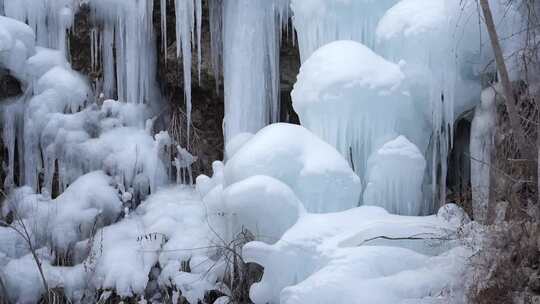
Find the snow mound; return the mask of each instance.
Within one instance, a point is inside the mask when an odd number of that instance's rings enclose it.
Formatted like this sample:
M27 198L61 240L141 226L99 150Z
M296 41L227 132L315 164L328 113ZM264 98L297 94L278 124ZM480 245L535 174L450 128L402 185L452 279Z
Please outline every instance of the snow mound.
M386 143L369 158L367 176L367 184L363 196L363 203L367 205L374 205L382 207L391 213L405 215L419 215L424 212L423 207L422 183L426 167L426 162L423 155L416 146L403 136L400 136L395 139Z
M445 290L453 290L458 288L460 281L460 274L465 265L465 259L471 253L461 247L455 247L456 241L443 241L453 236L458 226L437 216L421 217L410 217L391 215L380 208L364 206L338 213L305 215L274 245L257 242L248 243L244 248L244 256L247 261L258 263L265 268L262 280L251 287L250 298L256 303L327 303L335 301L339 303L396 303L407 300L427 300Z
M50 70L56 67L68 67L69 65L64 55L60 51L41 47L36 47L36 53L31 57L27 59L26 66L28 75L32 79L38 79Z
M30 253L18 259L13 259L2 269L0 269L0 276L3 279L8 291L8 298L15 303L28 304L38 303L45 289L35 261ZM42 264L43 272L49 288L62 288L68 298L80 300L84 289L87 283L85 280L85 270L82 264L72 267L60 267L52 266L53 257L49 254L47 249L43 248L36 251L36 253Z
M300 126L282 123L278 123L266 127L260 131L250 140L225 164L225 187L256 175L266 175L279 180L289 186L304 205L309 212L330 212L348 209L357 206L361 189L360 180L337 151L304 128Z
M25 66L25 62L28 57L32 55L34 48L35 35L31 28L24 23L13 19L2 16L0 16L0 66L4 67L13 73L17 78L24 79Z
M245 229L249 230L258 240L262 240L268 243L273 243L280 239L283 234L292 226L297 222L298 218L305 213L303 205L296 197L293 191L285 184L280 181L268 176L253 176L233 184L225 189L223 195L224 207L226 214L230 217L228 220L232 230L231 235L233 238Z
M332 145L346 158L352 163L356 173L363 176L368 157L378 147L395 136L398 115L405 115L408 98L398 90L404 77L399 66L384 59L362 44L352 41L337 41L326 45L317 50L308 60L303 63L292 93L293 107L298 114L302 125Z
M419 35L423 35L436 30L440 30L446 19L445 14L445 0L433 0L428 2L421 0L402 0L388 10L386 12L379 22L376 29L376 36L378 41L383 40L389 40L400 35L407 37Z
M56 249L61 252L67 250L77 242L86 239L94 233L94 229L112 223L117 217L121 210L121 204L116 191L110 184L112 179L99 170L80 177L59 196L51 200L47 193L41 194L36 194L28 187L18 188L11 194L2 210L3 217L11 212L16 218L14 225L17 229L23 229L23 224L29 231L35 248L47 247ZM0 251L12 258L19 257L29 252L20 236L10 233L10 228L1 227L0 232L3 236L7 235L12 237L2 240L3 245Z
M216 247L212 245L218 236L213 234L207 223L207 213L195 189L183 186L165 188L153 194L134 211L121 221L97 232L90 254L95 260L91 267L96 270L93 281L97 288L112 288L121 296L142 295L149 282L150 272L155 265L159 265L162 270L157 279L161 287L166 287L173 283L182 290L196 292L190 303L195 303L204 296L204 291L210 289L215 285L219 271L208 273L201 261L206 261L206 268L221 262L210 259L215 255ZM193 261L192 273L181 272L180 263ZM191 280L181 280L188 275Z
M226 143L225 150L226 157L230 159L241 147L253 137L253 135L254 134L245 132L235 135L230 141Z

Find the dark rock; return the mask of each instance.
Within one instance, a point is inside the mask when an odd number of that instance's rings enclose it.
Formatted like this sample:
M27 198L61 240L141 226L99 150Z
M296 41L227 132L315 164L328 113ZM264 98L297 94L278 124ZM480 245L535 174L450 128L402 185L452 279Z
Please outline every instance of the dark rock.
M21 84L18 79L17 79L13 76L7 73L4 73L0 72L0 100L17 96L22 94Z

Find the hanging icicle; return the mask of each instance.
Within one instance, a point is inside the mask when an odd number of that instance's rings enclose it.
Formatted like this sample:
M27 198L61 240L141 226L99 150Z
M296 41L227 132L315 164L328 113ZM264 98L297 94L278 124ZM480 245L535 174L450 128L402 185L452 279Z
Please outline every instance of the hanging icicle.
M224 132L226 141L231 140L235 135L246 132L254 133L269 123L278 121L279 115L279 47L280 21L279 14L284 11L279 4L272 1L260 0L231 0L223 2L223 48L225 107Z

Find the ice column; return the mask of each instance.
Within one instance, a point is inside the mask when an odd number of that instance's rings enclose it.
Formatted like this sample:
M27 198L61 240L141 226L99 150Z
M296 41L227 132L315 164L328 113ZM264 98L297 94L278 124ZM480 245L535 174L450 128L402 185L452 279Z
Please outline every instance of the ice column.
M187 139L187 147L190 148L190 138L191 116L192 102L191 81L192 75L191 71L192 61L192 49L194 44L197 48L198 60L198 76L200 80L201 50L200 42L201 40L202 14L202 7L201 0L175 0L176 24L177 57L182 57L182 61L184 81L184 96L186 105ZM196 40L196 44L191 42Z
M145 1L141 0L129 1L92 0L89 4L92 8L96 19L103 24L101 50L102 65L104 69L104 94L110 94L116 89L119 100L128 102L149 104L158 99L158 93L155 81L156 69L156 47L152 19L153 1ZM106 95L109 99L114 96ZM115 67L112 63L116 62Z
M491 87L484 90L481 95L481 103L475 109L475 113L471 127L470 147L471 167L471 181L473 205L473 214L476 221L485 222L487 218L490 187L490 175L491 153L493 149L496 120L496 97L497 93L495 88Z
M282 10L274 1L262 0L229 0L223 2L223 48L225 111L224 127L225 141L231 140L236 134L247 132L254 133L269 123L277 121L279 113L279 37L280 27L278 15Z
M381 206L391 213L405 215L419 215L423 212L429 210L423 210L422 201L422 184L426 166L426 162L423 155L417 147L404 136L400 136L395 139L386 143L369 158L368 165L368 172L367 185L363 197L364 204Z

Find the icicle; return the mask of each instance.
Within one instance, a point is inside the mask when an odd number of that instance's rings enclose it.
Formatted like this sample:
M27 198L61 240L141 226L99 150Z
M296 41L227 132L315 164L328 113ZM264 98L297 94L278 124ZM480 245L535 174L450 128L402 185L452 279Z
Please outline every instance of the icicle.
M192 46L192 41L195 41L195 34L197 34L197 40L200 44L200 38L202 23L202 5L201 0L175 0L176 24L177 57L182 57L182 62L184 82L184 96L186 105L187 141L186 149L190 149L191 118L192 100L191 84ZM197 46L199 57L199 63L201 59L200 50L200 45L195 45ZM200 73L200 63L199 64L199 75Z
M23 137L20 136L23 128L24 98L24 96L17 100L11 103L4 101L5 105L0 108L0 116L2 123L2 140L7 150L7 162L6 178L4 182L4 189L10 190L15 184L15 174L19 174L21 173L15 172L15 156L19 149L17 146L22 146L21 143L16 142ZM19 154L19 166L22 170L22 164Z
M176 6L176 24L177 56L178 58L182 57L182 62L184 82L184 97L186 106L187 140L187 146L189 150L190 144L191 111L191 63L192 57L191 40L194 24L193 16L194 18L194 9L192 0L175 0Z
M166 10L167 6L167 0L160 0L160 5L161 25L161 32L162 46L165 60L164 61L166 65L167 63L168 52L167 41L167 14Z
M383 13L399 0L387 0L367 1L363 0L347 1L321 0L323 1L303 0L291 0L291 7L294 13L293 23L297 31L300 52L302 63L318 48L330 42L338 40L352 40L360 42L373 49L375 45L375 29L379 20L383 15Z
M279 12L272 1L260 0L232 0L224 2L223 27L223 49L225 100L225 109L224 130L226 142L237 134L247 132L254 133L269 123L277 121L279 114L279 46L277 16Z
M196 9L195 7L196 24L197 30L196 28L197 36L197 44L198 64L198 82L200 83L201 78L201 74L202 52L201 38L202 34L202 0L197 0L195 1Z
M220 80L221 67L223 59L222 52L223 48L222 33L222 15L223 7L222 0L209 0L208 6L209 8L210 35L211 45L210 44L211 50L212 70L216 85L216 93L219 94Z
M115 84L115 76L114 53L114 30L112 26L105 24L102 36L103 41L102 44L102 55L101 57L103 61L102 65L103 67L103 92L106 98L112 98L116 87Z
M102 63L104 67L104 89L107 95L111 94L114 89L112 77L116 72L116 90L119 100L135 103L147 103L159 101L157 84L155 82L155 75L157 67L155 62L156 50L152 18L153 0L145 1L130 1L112 2L105 0L95 0L89 3L97 20L103 23ZM116 62L115 71L111 62ZM117 50L114 56L112 49Z

